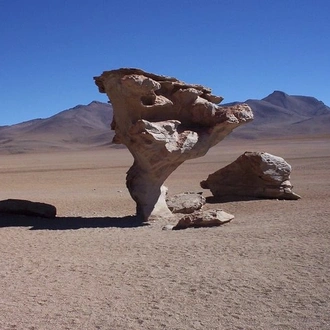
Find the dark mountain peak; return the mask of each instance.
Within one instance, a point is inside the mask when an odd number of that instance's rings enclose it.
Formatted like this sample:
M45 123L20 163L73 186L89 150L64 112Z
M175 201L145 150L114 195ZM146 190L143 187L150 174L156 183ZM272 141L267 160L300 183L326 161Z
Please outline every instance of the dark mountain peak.
M94 100L87 105L87 106L100 105L107 105L103 102Z
M264 98L260 99L262 100L256 99L247 99L246 101L242 102L236 102L228 103L228 105L234 105L238 103L248 103L248 104L256 102L260 103L260 102L266 105L265 101L266 102L268 102L276 106L281 106L281 107L285 104L283 104L287 98L291 98L289 97L291 96L282 91L276 90Z
M73 107L63 111L62 112L70 111L73 110L78 109L78 110L82 108L87 109L93 108L98 107L96 108L103 107L110 107L112 106L106 103L94 100L95 101L93 101L86 105L87 104L79 104Z
M280 107L289 111L297 114L301 116L308 117L325 114L329 114L330 108L328 107L322 102L313 97L307 96L293 95L289 95L281 91L276 90L272 93L266 97L261 100L269 103L274 106Z
M284 92L277 90L274 91L274 92L270 94L266 97L262 99L262 100L270 103L274 105L287 107L290 97L289 95Z
M274 90L274 92L273 92L263 99L270 98L285 98L289 96L289 95L282 91L278 90Z
M66 111L77 109L81 109L79 108L84 107L87 105L79 104L71 108L61 111L60 113Z

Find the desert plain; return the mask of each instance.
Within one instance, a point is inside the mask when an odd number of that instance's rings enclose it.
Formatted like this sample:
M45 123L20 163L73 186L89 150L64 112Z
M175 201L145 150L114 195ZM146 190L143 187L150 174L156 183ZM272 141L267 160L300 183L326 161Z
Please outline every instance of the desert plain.
M235 219L221 227L163 231L164 221L156 221L146 225L134 220L135 206L125 186L125 174L132 163L132 157L126 149L103 148L78 151L6 154L0 156L0 199L16 198L48 203L57 207L57 217L53 219L7 215L0 216L0 330L129 329L252 329L330 329L330 137L298 137L291 139L253 140L226 139L210 150L206 156L186 162L165 181L171 195L186 191L202 192L208 201L204 208L219 208L235 215ZM200 188L199 182L215 171L233 161L245 151L265 151L284 158L292 167L291 180L294 192L303 197L296 201L250 199L221 202L212 200L210 191Z

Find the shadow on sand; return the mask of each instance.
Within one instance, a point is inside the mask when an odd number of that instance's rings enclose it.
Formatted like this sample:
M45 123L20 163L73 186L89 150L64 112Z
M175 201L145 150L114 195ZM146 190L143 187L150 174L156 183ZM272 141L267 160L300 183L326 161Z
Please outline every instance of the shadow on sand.
M31 227L30 230L69 230L85 228L132 228L136 227L147 226L148 224L144 222L139 218L135 216L113 217L66 217L44 218L40 217L11 214L0 214L0 227Z
M265 200L266 198L251 197L245 196L227 196L219 197L209 196L207 197L206 198L206 203L211 204L225 203L236 202L250 201Z

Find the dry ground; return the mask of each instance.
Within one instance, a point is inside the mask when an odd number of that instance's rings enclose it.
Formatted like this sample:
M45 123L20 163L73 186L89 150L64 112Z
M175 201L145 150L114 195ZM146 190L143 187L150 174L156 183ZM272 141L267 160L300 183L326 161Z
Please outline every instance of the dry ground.
M163 222L141 227L131 216L135 207L125 187L125 173L133 160L126 150L101 150L65 153L6 155L0 157L0 199L19 198L50 203L58 208L57 220L5 216L0 218L0 330L126 329L330 329L330 139L286 141L241 142L226 140L211 150L207 156L183 164L167 181L170 194L186 191L200 191L199 182L209 174L231 162L245 151L266 151L285 158L294 167L291 177L295 192L304 197L298 201L256 200L206 205L206 208L221 208L236 216L232 222L221 227L178 231L162 231ZM204 196L210 196L209 191L205 191Z

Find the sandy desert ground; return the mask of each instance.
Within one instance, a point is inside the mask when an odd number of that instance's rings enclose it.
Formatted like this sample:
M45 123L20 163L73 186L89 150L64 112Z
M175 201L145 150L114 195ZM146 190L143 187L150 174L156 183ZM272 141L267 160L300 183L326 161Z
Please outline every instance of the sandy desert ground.
M127 150L103 150L34 154L0 155L0 199L17 198L49 203L57 207L58 217L54 220L14 216L0 216L0 330L125 329L302 329L330 329L330 139L311 139L265 141L244 141L224 140L204 157L184 163L166 182L170 195L185 191L202 191L198 183L209 174L233 161L245 151L266 151L285 158L293 167L291 178L295 192L303 196L299 201L254 200L207 204L204 208L220 208L236 216L233 221L221 227L172 231L162 231L163 221L141 226L134 219L135 206L125 187L125 173L133 161ZM204 196L211 196L210 191L204 190Z

